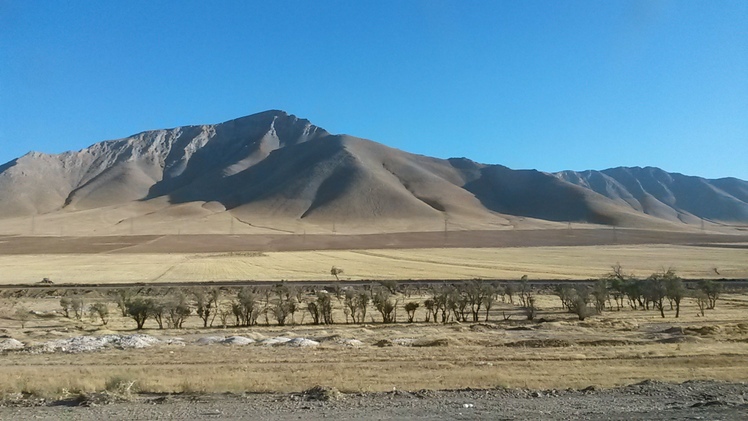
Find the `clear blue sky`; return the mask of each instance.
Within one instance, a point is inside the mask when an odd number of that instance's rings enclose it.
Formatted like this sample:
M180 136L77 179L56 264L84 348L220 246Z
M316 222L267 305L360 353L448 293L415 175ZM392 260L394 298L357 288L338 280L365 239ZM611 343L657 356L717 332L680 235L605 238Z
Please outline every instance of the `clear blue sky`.
M403 150L440 157L464 156L480 162L547 171L597 169L619 166L657 166L667 170L712 178L730 176L748 179L748 1L691 0L671 1L474 1L405 0L281 1L66 1L0 0L0 162L5 162L32 150L57 153L151 129L218 122L270 109L281 109L305 118L330 131L368 138Z

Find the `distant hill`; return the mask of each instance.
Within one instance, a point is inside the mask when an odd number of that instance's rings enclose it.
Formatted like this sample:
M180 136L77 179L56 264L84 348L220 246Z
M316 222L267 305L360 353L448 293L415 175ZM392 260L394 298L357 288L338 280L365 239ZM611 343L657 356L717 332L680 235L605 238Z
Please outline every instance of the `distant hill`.
M127 230L127 226L167 227L179 221L194 232L212 231L229 219L243 227L282 231L356 229L369 232L401 230L440 230L446 223L457 229L496 229L523 226L561 226L571 222L643 228L690 229L703 226L748 224L748 182L732 178L713 180L664 172L656 168L617 168L601 171L547 173L533 170L514 170L498 165L485 165L463 158L445 160L407 153L372 141L345 135L333 135L307 121L281 111L268 111L214 125L191 126L144 132L127 138L98 143L80 151L51 155L33 152L0 166L0 219L11 221L0 229L20 224L19 233L42 228L18 222L32 218L32 223L66 224L71 233L94 231L101 233Z

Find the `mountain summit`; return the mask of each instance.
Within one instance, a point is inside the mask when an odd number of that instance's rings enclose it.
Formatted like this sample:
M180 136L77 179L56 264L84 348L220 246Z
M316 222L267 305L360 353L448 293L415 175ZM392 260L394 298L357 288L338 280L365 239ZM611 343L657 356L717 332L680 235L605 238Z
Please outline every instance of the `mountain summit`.
M0 229L14 233L42 233L60 225L75 233L164 232L179 226L190 232L220 232L230 220L231 230L269 231L346 230L358 232L440 230L449 224L455 229L496 229L526 226L562 226L570 222L667 229L748 224L748 182L732 178L713 180L668 173L656 168L617 168L601 171L547 173L533 170L514 170L498 165L483 165L464 158L444 160L411 154L364 139L343 135L333 135L305 120L275 109L222 123L143 132L127 138L98 143L80 151L51 155L33 152L0 166Z

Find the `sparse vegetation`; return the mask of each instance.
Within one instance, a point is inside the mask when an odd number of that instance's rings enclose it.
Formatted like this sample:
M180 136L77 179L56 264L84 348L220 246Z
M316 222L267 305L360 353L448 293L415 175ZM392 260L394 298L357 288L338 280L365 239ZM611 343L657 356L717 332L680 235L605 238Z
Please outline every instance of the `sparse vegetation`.
M142 329L146 321L152 313L152 309L153 303L152 299L134 298L125 304L128 316L132 318L135 322L138 330Z
M332 338L310 359L311 352L285 352L276 347L252 346L252 359L237 360L247 351L237 345L216 345L210 349L210 368L204 365L207 348L190 345L204 325L191 290L149 286L135 289L126 306L134 314L122 319L113 302L114 295L96 291L64 290L67 297L80 297L86 304L87 320L76 321L71 307L69 320L57 312L50 316L38 311L25 326L50 325L54 319L62 326L98 327L103 324L96 314L96 304L109 302L109 320L106 330L154 329L159 326L152 305L163 305L162 328L180 328L180 332L159 332L159 337L188 337L188 347L158 346L145 353L129 353L127 370L119 369L117 357L126 354L117 348L96 354L70 356L58 351L55 369L67 378L64 384L72 393L117 390L115 376L134 383L132 390L167 392L188 390L211 391L281 390L294 387L297 391L315 383L345 385L346 390L381 387L372 381L386 375L401 388L433 385L433 375L444 375L443 387L490 386L496 377L509 372L506 382L524 387L527 378L536 385L603 382L621 381L609 375L610 366L625 373L627 379L661 378L678 379L673 373L684 376L742 376L745 371L744 356L745 327L737 322L748 300L730 289L723 292L726 305L708 309L708 298L697 284L683 282L674 271L662 270L654 278L662 278L666 291L661 311L671 320L678 316L675 328L662 323L660 308L643 294L631 293L637 309L628 306L625 292L619 300L613 294L613 281L605 284L610 298L599 315L594 289L602 289L602 282L549 285L531 282L525 293L526 306L500 301L499 285L483 280L410 286L410 298L403 282L394 295L382 285L341 286L341 300L336 300L332 284L327 287L281 284L270 286L221 287L217 317L222 325L247 325L243 307L251 309L251 329L232 329L221 334L209 326L203 335L237 335L292 336L288 331L317 340ZM26 379L29 388L48 388L32 370L49 363L42 356L25 355L32 367L18 365L20 353L8 352L0 369ZM294 319L289 310L283 325L274 312L280 303L301 303L306 319L298 317L305 326L289 328ZM18 333L21 319L12 312L23 307L40 311L27 291L13 299L9 326ZM355 355L362 368L358 383L349 379L335 363ZM384 323L386 318L371 299L374 294L378 303L390 302L389 308L382 307L388 315L386 326L344 326L343 309L355 315L355 323ZM354 351L334 341L352 336L366 343ZM394 348L383 359L382 350L371 345L386 338ZM281 370L318 370L304 376L276 376ZM568 376L559 360L576 365L580 377ZM314 325L306 304L319 306L318 327ZM175 372L176 360L191 367L189 377ZM22 382L9 375L4 387L13 391ZM625 285L645 286L648 280L627 277ZM181 308L180 322L170 322L169 309ZM46 289L39 296L61 297L60 290ZM143 306L152 310L142 321L136 309ZM262 308L270 308L268 327L262 319ZM45 301L48 309L58 310L57 299ZM338 324L325 324L325 310ZM94 368L81 368L78 361L90 362ZM532 320L525 320L530 308L536 309ZM441 321L444 313L447 325L432 324ZM474 311L479 313L479 322L474 322ZM544 374L527 376L541 369ZM54 387L49 394L61 394ZM483 306L474 305L482 297ZM11 308L9 297L4 307Z
M89 313L93 318L97 318L101 321L102 325L107 325L109 318L109 311L107 303L103 302L97 302L90 305L89 309Z
M408 323L413 323L415 315L415 311L421 306L418 302L409 302L405 304L404 309L406 310L408 318Z
M330 274L335 277L336 281L339 281L339 275L343 274L343 269L335 266L333 266L330 271Z
M189 289L144 287L115 289L105 294L136 323L136 330L154 326L163 329L182 329L191 315L196 315L204 329L212 327L217 317L222 327L233 325L239 327L257 326L259 319L263 324L283 326L298 323L294 315L301 310L301 324L326 325L334 324L336 312L345 323L440 323L489 321L497 313L503 321L526 319L533 322L542 312L535 295L548 293L544 286L533 285L526 275L518 281L499 284L478 279L447 284L438 283L412 286L395 282L378 282L372 285L352 286L333 284L326 287L305 288L285 281L269 287L215 288L204 287ZM563 308L581 320L610 311L624 311L628 308L639 311L655 310L662 317L680 318L684 303L693 303L701 315L713 309L722 289L720 282L702 281L690 290L672 268L656 272L643 279L625 273L621 265L614 265L612 271L591 284L576 284L560 283L552 287ZM106 326L112 317L107 303L96 296L90 305L84 306L86 296L79 291L66 289L59 302L64 317L81 321L84 313ZM372 309L380 317L370 317ZM21 316L17 313L13 318L20 320Z
M708 309L714 309L716 306L716 302L720 295L722 291L722 286L720 283L710 280L702 280L699 284L699 289L707 296L708 302Z

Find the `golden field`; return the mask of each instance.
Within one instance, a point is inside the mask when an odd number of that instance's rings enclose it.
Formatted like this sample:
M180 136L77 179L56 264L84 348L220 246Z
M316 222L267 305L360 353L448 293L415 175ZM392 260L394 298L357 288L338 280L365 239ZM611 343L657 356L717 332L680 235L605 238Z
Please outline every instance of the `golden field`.
M57 283L178 282L245 280L315 280L334 281L329 271L333 265L345 270L340 279L518 279L525 274L531 279L579 279L596 278L609 271L612 265L620 263L627 272L642 277L663 269L674 268L683 278L748 278L748 248L663 245L637 245L633 246L602 246L397 249L372 250L202 253L105 253L0 255L0 284L33 283L47 277Z

